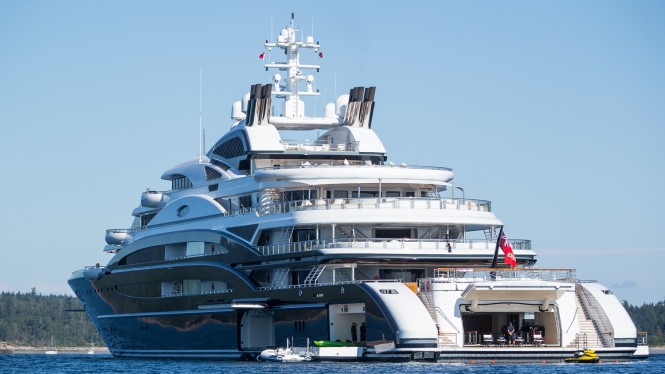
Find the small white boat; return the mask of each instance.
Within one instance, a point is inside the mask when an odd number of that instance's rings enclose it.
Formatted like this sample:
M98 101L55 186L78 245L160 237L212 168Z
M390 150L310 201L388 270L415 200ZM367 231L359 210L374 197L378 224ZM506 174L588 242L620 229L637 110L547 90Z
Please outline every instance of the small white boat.
M44 353L48 355L53 355L58 354L58 352L54 344L54 339L52 335L51 340L51 344L50 346Z
M257 358L258 361L288 362L305 362L312 361L313 357L313 354L309 346L309 340L308 338L307 350L299 352L295 352L294 348L289 346L289 338L287 340L286 348L268 349L264 350Z

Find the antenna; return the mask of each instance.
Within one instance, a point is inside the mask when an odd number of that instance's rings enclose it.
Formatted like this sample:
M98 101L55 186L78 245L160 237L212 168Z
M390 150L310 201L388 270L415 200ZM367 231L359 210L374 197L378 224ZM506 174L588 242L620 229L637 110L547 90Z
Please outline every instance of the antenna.
M200 67L199 82L199 139L200 143L199 148L199 163L202 163L202 158L204 146L204 133L202 121L202 70Z
M334 74L334 97L336 98L338 97L337 92L337 82L336 71Z

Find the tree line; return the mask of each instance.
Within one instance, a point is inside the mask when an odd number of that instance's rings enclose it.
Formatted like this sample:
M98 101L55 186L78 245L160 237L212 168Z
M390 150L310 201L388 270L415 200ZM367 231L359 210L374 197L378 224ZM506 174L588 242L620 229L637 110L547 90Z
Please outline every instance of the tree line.
M648 333L648 341L649 345L661 345L665 344L665 336L664 332L665 328L665 301L660 301L656 303L645 303L641 306L630 305L627 301L623 301L623 307L627 310L635 325L638 331L644 331Z
M18 346L46 347L50 345L53 338L57 346L78 347L88 346L92 343L98 346L102 345L101 340L85 312L82 312L83 305L77 298L64 295L40 295L34 288L28 293L22 293L4 292L0 293L0 342ZM646 303L641 306L633 306L624 300L623 305L631 317L639 331L644 331L648 333L649 345L665 345L665 302Z
M82 311L83 305L77 298L64 295L40 295L34 288L28 293L22 293L4 292L0 293L0 342L4 342L10 345L32 347L49 347L52 340L57 347L88 347L92 344L99 346L103 344L86 313Z

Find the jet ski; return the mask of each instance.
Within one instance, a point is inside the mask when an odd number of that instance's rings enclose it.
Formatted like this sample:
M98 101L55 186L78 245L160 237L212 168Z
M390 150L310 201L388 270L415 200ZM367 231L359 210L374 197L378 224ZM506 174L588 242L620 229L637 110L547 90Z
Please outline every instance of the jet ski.
M585 349L580 352L576 352L574 357L566 358L564 362L571 363L596 363L600 362L600 358L596 354L594 350L589 349Z

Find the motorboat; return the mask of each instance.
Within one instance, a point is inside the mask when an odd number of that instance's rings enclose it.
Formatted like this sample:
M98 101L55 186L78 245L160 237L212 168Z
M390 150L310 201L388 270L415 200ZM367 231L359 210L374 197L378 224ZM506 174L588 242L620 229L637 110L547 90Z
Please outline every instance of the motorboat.
M287 343L285 348L267 349L263 350L257 357L257 361L262 361L283 362L287 363L298 362L307 362L312 361L315 356L308 345L304 351L296 352L296 348L289 345L289 341L287 338Z

